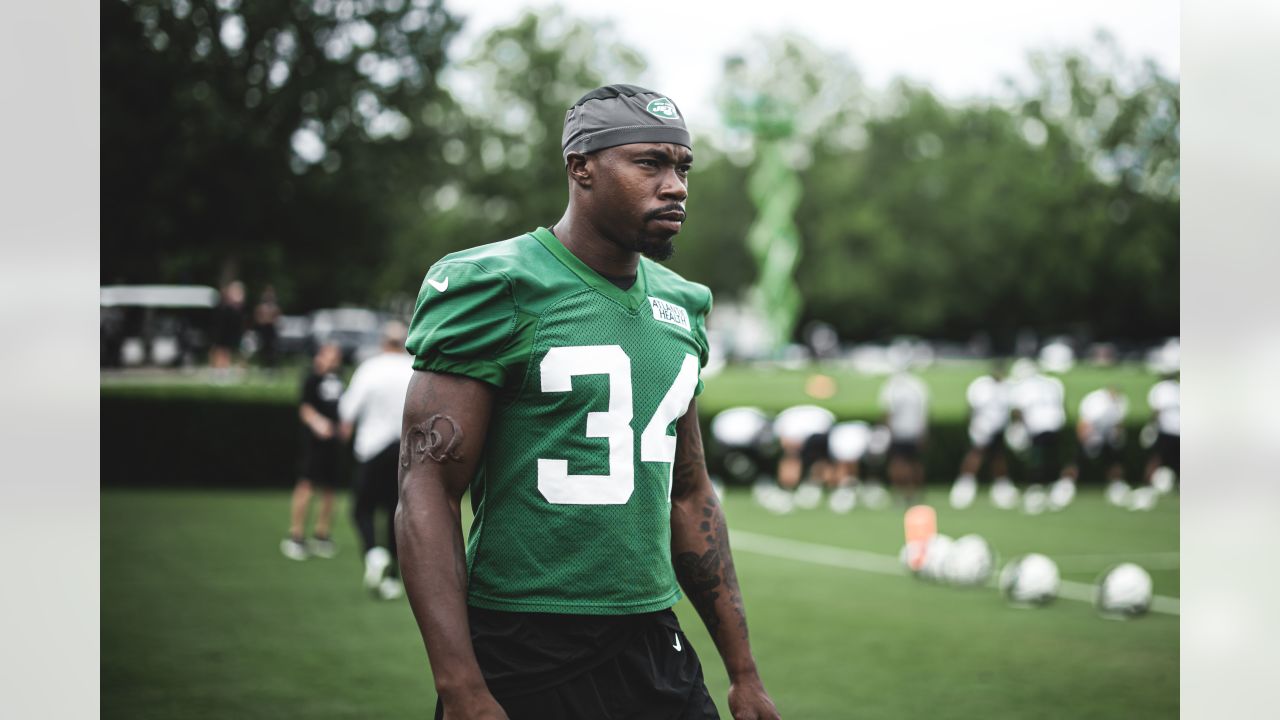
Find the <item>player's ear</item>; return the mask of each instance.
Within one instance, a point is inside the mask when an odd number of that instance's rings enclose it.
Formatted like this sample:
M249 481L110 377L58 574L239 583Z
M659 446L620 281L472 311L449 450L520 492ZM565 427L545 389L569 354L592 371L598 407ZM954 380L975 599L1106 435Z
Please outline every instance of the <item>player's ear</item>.
M591 184L593 171L593 164L589 156L581 153L571 152L566 156L566 170L571 181L584 188L589 188Z

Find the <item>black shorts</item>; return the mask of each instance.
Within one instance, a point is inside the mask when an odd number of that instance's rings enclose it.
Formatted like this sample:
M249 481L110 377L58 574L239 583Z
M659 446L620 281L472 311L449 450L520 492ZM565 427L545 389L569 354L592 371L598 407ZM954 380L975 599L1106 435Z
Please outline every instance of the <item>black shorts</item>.
M1058 479L1061 468L1059 441L1059 431L1050 431L1034 435L1031 439L1031 482L1041 484L1050 484Z
M815 433L806 438L802 446L801 453L802 466L806 472L812 467L815 462L831 460L829 445L829 432Z
M333 488L338 486L338 469L340 454L340 443L335 440L323 441L313 438L305 430L301 443L299 470L299 477L322 487Z
M1006 454L1006 445L1003 430L992 432L990 440L984 445L973 446L981 451L982 462L989 463L995 458Z
M1180 472L1179 462L1180 458L1180 435L1173 435L1159 432L1154 447L1155 454L1159 456L1162 465L1171 468L1176 472Z
M892 440L888 449L888 457L893 458L895 457L907 460L915 460L920 458L921 452L921 443L917 440Z
M1083 464L1095 465L1104 469L1123 461L1124 438L1123 434L1119 434L1114 437L1108 437L1099 443L1093 444L1078 443L1078 451Z
M629 616L594 616L507 612L468 608L475 654L489 689L512 720L704 720L720 718L706 688L700 663L671 610ZM435 718L443 718L443 705L437 700Z

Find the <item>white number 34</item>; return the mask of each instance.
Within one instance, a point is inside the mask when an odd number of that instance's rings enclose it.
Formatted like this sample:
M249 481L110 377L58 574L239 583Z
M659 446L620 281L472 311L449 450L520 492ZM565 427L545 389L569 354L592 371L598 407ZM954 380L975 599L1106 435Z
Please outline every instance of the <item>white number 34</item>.
M634 433L631 427L633 416L633 400L630 357L617 345L555 347L546 354L540 365L542 392L571 392L572 377L584 375L607 375L609 385L608 411L587 413L586 436L592 438L607 438L609 449L609 473L605 475L570 475L566 459L538 459L538 490L552 504L625 504L633 493L635 469L633 465ZM679 373L640 436L640 457L642 462L668 463L668 498L671 490L671 474L676 452L676 436L666 434L668 426L685 413L696 389L698 374L698 359L690 354L685 354Z

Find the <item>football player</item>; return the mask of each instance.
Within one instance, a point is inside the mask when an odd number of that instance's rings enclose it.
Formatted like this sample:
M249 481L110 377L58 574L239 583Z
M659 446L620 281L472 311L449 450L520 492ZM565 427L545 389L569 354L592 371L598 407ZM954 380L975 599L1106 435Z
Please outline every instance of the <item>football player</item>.
M969 507L977 496L977 474L985 463L994 480L992 485L1013 487L1008 472L1003 436L1009 417L1009 399L1003 362L995 362L990 374L977 378L967 387L966 398L971 411L968 430L972 445L962 460L960 473L952 487L949 500L954 508L961 509Z
M711 301L710 291L662 266L685 219L692 154L690 136L676 103L658 93L633 85L611 85L588 92L565 115L562 148L569 189L568 209L558 221L517 237L448 255L426 271L407 345L417 359L404 411L397 533L407 591L426 646L438 695L437 718L717 718L696 654L671 609L684 590L712 636L730 677L729 706L735 718L778 718L755 667L723 511L706 472L696 405L709 352L705 324ZM460 502L469 487L474 518L464 548Z

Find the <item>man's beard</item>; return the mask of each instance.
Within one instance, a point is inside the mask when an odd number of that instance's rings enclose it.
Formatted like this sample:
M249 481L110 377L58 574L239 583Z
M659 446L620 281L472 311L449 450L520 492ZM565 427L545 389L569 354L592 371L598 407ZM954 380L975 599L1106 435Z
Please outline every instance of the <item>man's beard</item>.
M614 240L617 244L625 249L643 254L647 258L659 262L666 261L674 255L675 249L673 238L661 238L639 235L632 238L615 238Z
M660 262L667 260L673 256L675 249L673 241L674 235L664 238L655 237L638 234L630 238L619 237L615 239L616 243L625 249L643 254L647 258ZM673 211L679 211L683 213L684 209L678 205L669 205L647 212L642 219L645 224L661 215Z

